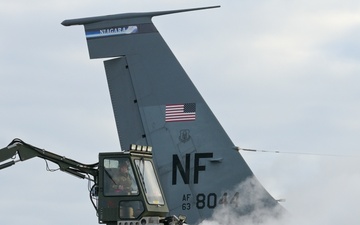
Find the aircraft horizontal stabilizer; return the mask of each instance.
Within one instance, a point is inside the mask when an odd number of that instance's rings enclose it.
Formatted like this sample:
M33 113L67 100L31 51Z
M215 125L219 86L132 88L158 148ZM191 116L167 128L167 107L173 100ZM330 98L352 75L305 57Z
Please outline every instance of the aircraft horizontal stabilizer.
M155 16L158 16L171 14L185 12L200 10L210 9L214 8L218 8L221 6L211 6L209 7L203 7L186 9L178 10L161 11L155 12L135 13L118 14L112 15L94 17L82 18L76 19L64 20L61 24L65 26L79 25L83 25L93 23L105 21L110 20L117 20L131 18L131 19L143 17L147 17L151 18Z
M150 44L151 40L159 36L157 30L151 21L152 17L157 16L190 11L216 8L220 6L212 6L210 7L195 8L189 9L152 12L138 13L129 13L103 16L66 20L61 23L65 26L78 25L84 25L89 52L91 59L98 58L106 58L139 53L138 48L142 48L142 45ZM137 49L133 47L136 42ZM154 50L156 52L156 45Z

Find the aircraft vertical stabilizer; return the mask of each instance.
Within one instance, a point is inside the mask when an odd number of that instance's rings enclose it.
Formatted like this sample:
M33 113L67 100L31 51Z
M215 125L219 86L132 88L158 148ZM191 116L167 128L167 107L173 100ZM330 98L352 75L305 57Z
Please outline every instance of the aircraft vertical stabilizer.
M267 208L273 208L279 205L265 190L253 176L252 172L182 67L150 19L155 16L201 9L205 8L144 13L131 13L63 21L63 25L84 25L89 50L90 58L112 58L104 62L121 146L124 150L132 143L153 146L153 155L169 207L171 214L182 214L188 216L188 223L194 223L210 217L215 209L221 206L230 205L241 214L250 214L260 204ZM262 195L254 202L246 200L256 188L256 194L261 190ZM240 184L251 179L250 189L243 188Z

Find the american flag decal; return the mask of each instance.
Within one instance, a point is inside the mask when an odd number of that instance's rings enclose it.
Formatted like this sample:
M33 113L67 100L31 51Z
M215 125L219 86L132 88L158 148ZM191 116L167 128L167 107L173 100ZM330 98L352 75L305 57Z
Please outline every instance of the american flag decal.
M183 104L167 104L165 108L165 122L177 122L190 121L194 121L196 118L196 104L194 103L187 103Z

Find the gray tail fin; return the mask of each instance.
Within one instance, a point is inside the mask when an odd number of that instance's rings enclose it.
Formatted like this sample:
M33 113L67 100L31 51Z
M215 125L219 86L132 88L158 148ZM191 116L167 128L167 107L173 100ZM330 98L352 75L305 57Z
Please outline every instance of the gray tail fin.
M125 149L132 143L153 146L153 155L165 194L172 214L182 214L188 216L188 222L193 223L211 216L216 207L231 201L249 202L243 199L251 195L245 190L250 190L256 186L265 194L259 198L261 205L274 206L278 203L269 195L253 177L253 173L236 149L234 145L192 82L157 30L151 20L153 16L210 8L214 7L146 13L131 13L63 21L63 25L84 25L89 50L90 58L113 58L104 62L121 146ZM251 201L242 206L240 203L232 204L240 214L245 214L251 211L257 203ZM241 188L240 184L250 179L254 179L249 188ZM229 201L224 201L229 197Z

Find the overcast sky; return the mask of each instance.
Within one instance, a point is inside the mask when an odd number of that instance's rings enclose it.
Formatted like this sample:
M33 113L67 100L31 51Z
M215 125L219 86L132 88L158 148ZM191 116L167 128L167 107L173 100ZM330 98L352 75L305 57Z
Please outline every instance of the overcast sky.
M102 60L89 60L83 26L63 27L60 23L66 19L129 12L155 11L217 5L222 7L218 9L170 15L155 18L154 23L236 145L245 148L284 152L280 153L265 153L241 152L258 179L274 197L287 199L282 205L294 216L293 224L322 224L333 225L358 223L360 191L360 87L360 0L324 0L296 1L274 0L263 1L161 0L145 1L133 0L77 1L13 0L0 3L0 146L5 147L13 138L18 137L29 143L85 163L97 162L98 152L116 151L120 148L103 66ZM8 225L23 224L49 225L80 224L97 224L97 217L88 198L87 182L61 172L51 173L45 171L45 162L40 159L33 159L0 171L0 223Z

